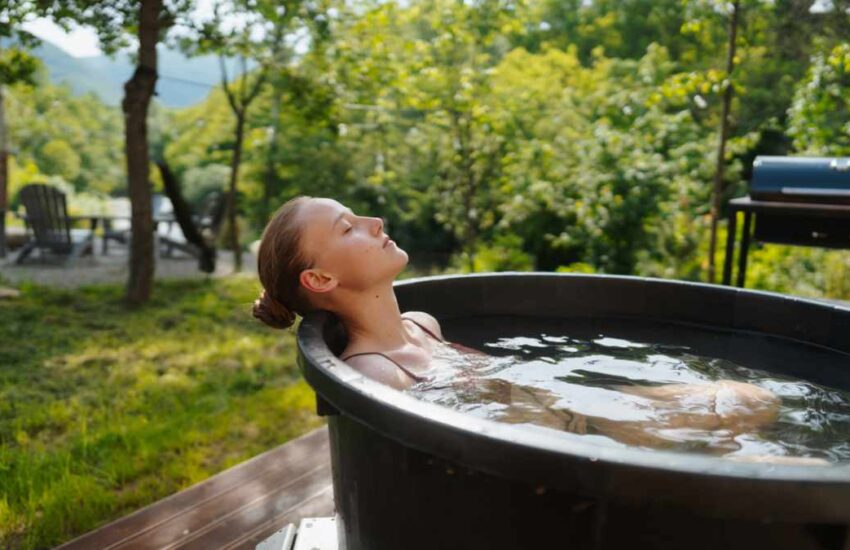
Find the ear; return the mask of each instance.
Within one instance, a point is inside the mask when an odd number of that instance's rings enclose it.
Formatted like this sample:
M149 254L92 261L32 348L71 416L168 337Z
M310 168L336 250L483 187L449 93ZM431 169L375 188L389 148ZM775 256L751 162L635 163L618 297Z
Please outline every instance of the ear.
M339 281L334 277L320 270L312 269L305 269L300 274L299 279L302 286L311 291L321 293L327 292L335 288Z

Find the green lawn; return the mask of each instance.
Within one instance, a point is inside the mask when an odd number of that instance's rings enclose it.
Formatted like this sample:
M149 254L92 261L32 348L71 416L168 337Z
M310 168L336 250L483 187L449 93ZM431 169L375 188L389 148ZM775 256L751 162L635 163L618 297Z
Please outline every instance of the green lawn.
M21 298L0 301L0 548L49 548L166 496L319 426L323 421L314 414L314 395L296 370L294 333L269 330L251 317L250 307L260 288L254 278L158 283L151 304L132 312L121 305L122 287L102 286L66 291L24 285Z

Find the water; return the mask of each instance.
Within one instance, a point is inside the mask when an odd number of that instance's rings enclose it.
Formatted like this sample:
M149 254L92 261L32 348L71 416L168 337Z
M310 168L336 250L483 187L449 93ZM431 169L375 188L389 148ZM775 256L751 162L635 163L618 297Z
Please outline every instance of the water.
M827 464L850 460L850 392L825 384L847 385L850 358L838 352L758 335L709 331L695 327L622 320L518 320L514 318L481 318L442 328L448 339L463 341L484 354L453 346L438 345L428 380L406 390L420 399L492 420L577 434L600 445L636 447L711 454L739 460L773 461L806 456L802 462Z

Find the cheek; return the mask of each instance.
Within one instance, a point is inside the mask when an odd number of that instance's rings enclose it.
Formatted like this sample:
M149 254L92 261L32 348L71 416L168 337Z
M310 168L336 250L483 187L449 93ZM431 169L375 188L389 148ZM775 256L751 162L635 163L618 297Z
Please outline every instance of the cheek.
M368 239L364 238L358 240L351 248L354 253L359 254L366 254L373 255L378 253L382 250L380 244L376 244L373 239Z
M380 245L360 239L351 239L347 243L343 243L339 246L333 249L328 251L335 261L336 265L347 266L357 266L362 264L368 267L375 257L382 252Z

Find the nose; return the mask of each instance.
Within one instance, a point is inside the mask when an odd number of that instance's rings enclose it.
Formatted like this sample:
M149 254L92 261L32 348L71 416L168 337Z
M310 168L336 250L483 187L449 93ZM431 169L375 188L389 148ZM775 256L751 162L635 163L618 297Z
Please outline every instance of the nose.
M383 231L384 226L385 222L384 218L380 217L374 217L372 219L375 224L375 228L376 234L380 235Z

